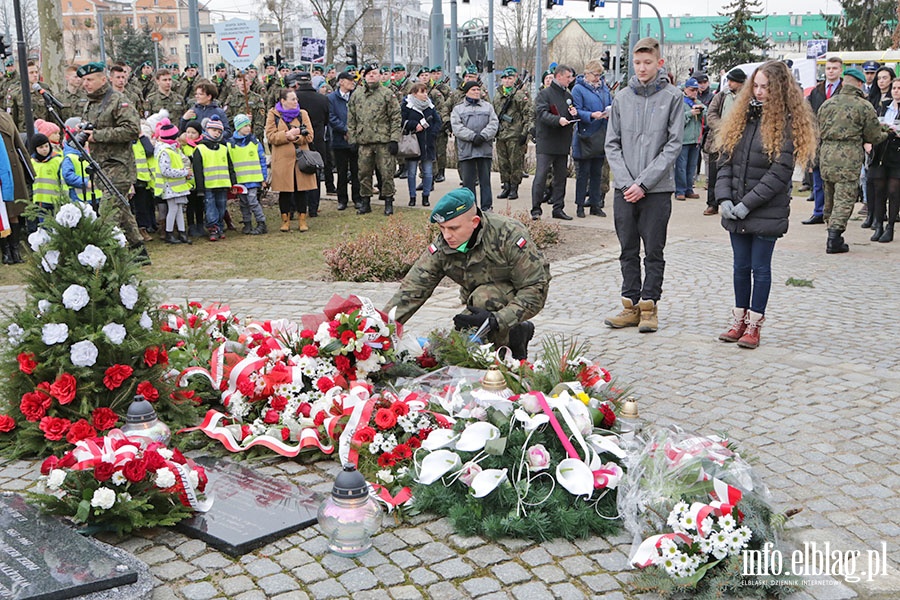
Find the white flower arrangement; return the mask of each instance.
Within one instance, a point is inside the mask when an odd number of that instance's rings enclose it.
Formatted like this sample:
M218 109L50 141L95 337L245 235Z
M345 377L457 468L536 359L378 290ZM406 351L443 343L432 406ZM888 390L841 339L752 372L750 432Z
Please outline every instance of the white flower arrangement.
M164 467L156 470L156 478L155 485L162 489L170 488L176 484L176 478L171 469L167 467Z
M116 493L111 489L104 487L100 487L94 491L91 501L91 506L100 509L106 510L112 507L116 500Z
M37 230L29 235L27 239L30 246L33 252L37 252L42 245L50 241L50 237L46 230L42 228L38 228Z
M51 490L58 490L63 483L65 479L66 475L66 471L59 469L54 469L49 472L46 484L47 488Z
M153 326L152 320L146 311L144 311L141 316L139 321L139 325L146 330L151 330Z
M123 231L116 226L113 229L113 238L117 243L119 247L125 248L127 245L127 239L125 236Z
M95 365L98 355L98 348L90 341L85 340L73 344L70 350L70 358L74 366L89 367Z
M15 323L11 323L7 329L7 338L10 345L14 346L18 346L21 342L24 336L25 331L22 327Z
M134 307L138 299L138 290L133 284L123 284L120 288L120 298L123 305L130 310Z
M62 297L63 305L70 310L78 311L85 307L90 302L90 297L86 288L76 284L72 284L63 292Z
M126 329L123 325L116 323L109 323L102 328L102 331L113 345L120 345L124 340L127 333Z
M65 342L68 338L69 332L68 325L64 323L47 323L42 328L42 340L47 346Z
M92 244L88 244L81 253L80 252L77 256L79 263L87 267L94 269L100 269L105 265L107 258L104 252L98 247Z
M61 225L68 228L75 228L83 216L83 213L81 209L73 203L67 203L60 208L56 215L56 221Z
M41 259L41 266L45 272L50 273L54 272L58 265L60 256L60 252L57 250L48 250Z

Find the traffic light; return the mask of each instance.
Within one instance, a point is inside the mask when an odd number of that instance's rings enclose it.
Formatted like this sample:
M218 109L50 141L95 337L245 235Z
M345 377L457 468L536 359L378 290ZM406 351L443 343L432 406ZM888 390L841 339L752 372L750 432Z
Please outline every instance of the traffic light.
M12 55L12 49L10 45L6 43L5 39L5 35L0 35L0 59L4 59Z
M602 56L601 62L605 71L608 71L610 68L611 59L610 50L605 50Z
M697 70L704 73L707 71L709 60L709 52L700 52L698 55Z
M357 47L355 43L351 43L345 50L347 58L347 64L350 64L359 66L358 57Z
M277 68L281 69L281 64L284 62L281 50L280 48L277 48L275 52L275 61L277 65Z
M606 5L604 0L588 0L589 4L589 10L590 12L594 12L595 8L599 7L602 8Z

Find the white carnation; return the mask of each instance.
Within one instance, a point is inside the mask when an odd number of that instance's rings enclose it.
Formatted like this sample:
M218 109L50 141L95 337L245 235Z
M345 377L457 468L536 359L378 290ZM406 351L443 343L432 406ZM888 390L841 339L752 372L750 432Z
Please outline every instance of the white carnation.
M62 296L63 304L66 308L76 311L79 311L89 303L90 299L88 292L85 287L75 284L71 284L64 292Z
M42 340L47 346L64 342L68 339L68 326L64 323L47 323L42 328Z
M81 253L80 252L77 256L79 263L87 267L95 269L100 269L105 265L107 258L103 251L98 247L92 244L88 244Z
M393 483L395 478L393 474L390 469L381 469L376 474L376 478L385 484L389 485Z
M152 329L153 324L151 318L145 310L141 316L139 321L139 325L143 328L147 330Z
M116 323L109 323L102 328L103 332L112 344L119 345L123 342L127 332L123 325Z
M82 210L78 206L73 203L68 203L61 207L56 216L56 222L65 227L74 228L83 216Z
M75 366L90 367L95 364L98 356L98 349L91 341L81 341L72 345L70 352L70 357L72 362Z
M25 331L22 327L15 323L11 323L7 329L8 341L11 345L16 346L21 342L24 335Z
M127 239L122 231L117 227L113 227L113 238L119 246L123 248L127 246Z
M199 485L199 476L197 472L191 469L187 477L188 483L192 489L196 489Z
M48 250L41 259L41 265L45 272L50 273L54 271L57 267L59 262L60 254L59 250Z
M176 482L176 478L171 469L167 467L164 467L156 470L156 486L162 489L168 488L174 486Z
M59 469L54 469L49 472L46 486L51 490L56 490L60 488L64 481L66 476L66 471Z
M50 309L51 305L49 301L45 299L39 300L37 305L39 313L39 315L42 315Z
M80 203L78 204L81 209L83 214L86 219L92 222L97 219L97 214L89 203Z
M101 487L94 491L91 501L91 506L105 510L111 508L115 502L116 498L116 494L111 488Z
M51 240L50 237L46 230L41 227L34 232L29 235L27 239L32 251L37 252L41 245Z
M129 310L133 308L138 299L138 290L134 285L128 284L123 284L120 288L120 298L123 305Z

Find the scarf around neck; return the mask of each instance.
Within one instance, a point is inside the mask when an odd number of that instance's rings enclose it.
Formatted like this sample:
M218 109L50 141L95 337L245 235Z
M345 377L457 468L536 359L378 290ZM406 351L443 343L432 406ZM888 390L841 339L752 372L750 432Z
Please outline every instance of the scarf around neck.
M407 97L407 106L422 113L429 108L433 107L433 104L430 99L424 101L419 99L410 93Z
M276 104L275 108L281 113L282 117L286 124L290 125L292 121L298 117L301 109L298 107L294 109L288 109L284 108L280 101Z

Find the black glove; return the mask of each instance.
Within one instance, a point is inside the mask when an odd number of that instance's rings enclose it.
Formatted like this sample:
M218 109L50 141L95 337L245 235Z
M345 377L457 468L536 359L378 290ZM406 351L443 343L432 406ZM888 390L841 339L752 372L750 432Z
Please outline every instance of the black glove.
M304 125L301 125L299 129L301 137L302 136L308 136L309 132L308 128Z
M523 146L527 144L528 138L527 134L524 134L520 136L519 140L519 144Z
M479 146L485 143L486 140L484 136L479 133L477 133L473 138L472 142L474 146Z
M455 316L453 320L455 329L459 330L472 329L478 329L487 319L489 322L488 331L499 329L496 317L494 314L484 309L475 307L468 307L468 313L461 313Z
M394 141L390 141L388 144L388 150L390 154L396 156L398 152L399 148L398 146L398 142Z

